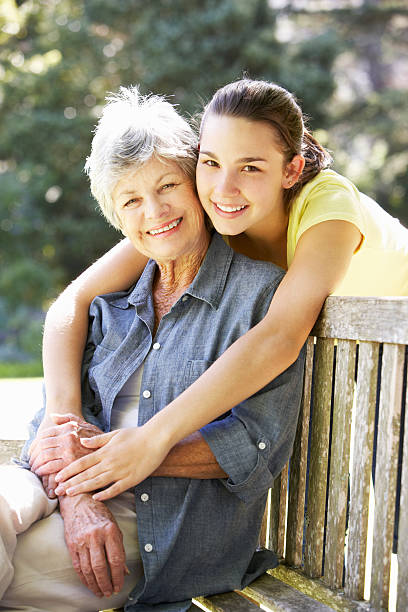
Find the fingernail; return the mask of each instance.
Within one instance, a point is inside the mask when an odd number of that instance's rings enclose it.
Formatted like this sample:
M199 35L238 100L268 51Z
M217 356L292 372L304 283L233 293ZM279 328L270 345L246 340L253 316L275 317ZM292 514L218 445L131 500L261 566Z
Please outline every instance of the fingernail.
M130 571L126 565L125 566L125 573L128 575L130 575L131 572Z
M63 487L57 487L55 490L55 494L58 495L62 495L64 494L64 490Z
M53 489L50 489L49 492L48 496L50 497L48 498L52 498L55 497L55 493Z

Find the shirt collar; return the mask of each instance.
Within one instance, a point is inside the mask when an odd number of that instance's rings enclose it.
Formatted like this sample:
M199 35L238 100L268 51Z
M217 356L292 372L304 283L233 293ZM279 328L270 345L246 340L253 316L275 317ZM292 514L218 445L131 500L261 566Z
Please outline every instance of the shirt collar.
M186 293L198 299L206 301L212 308L217 309L223 293L227 277L233 257L233 250L227 245L219 234L214 232L208 249L203 261L197 274L193 281L186 291ZM147 295L151 294L153 281L156 267L154 260L149 260L138 282L127 298L128 303L134 305L146 302Z

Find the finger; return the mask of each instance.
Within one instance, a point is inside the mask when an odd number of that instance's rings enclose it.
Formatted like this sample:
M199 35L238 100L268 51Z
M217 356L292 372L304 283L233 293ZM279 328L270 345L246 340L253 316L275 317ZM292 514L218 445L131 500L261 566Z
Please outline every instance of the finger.
M85 548L79 551L79 555L80 567L81 573L85 581L85 585L96 595L100 597L104 596L98 585L93 571L90 559L89 550Z
M46 492L49 486L49 477L50 476L46 475L41 478L43 487L45 491L46 489Z
M111 580L109 575L107 561L104 549L100 544L93 544L90 548L90 559L94 575L99 588L106 598L112 595L113 588Z
M48 487L46 491L49 498L52 499L56 498L55 490L57 486L57 484L55 481L55 474L52 474L48 476Z
M113 477L110 472L97 473L97 474L93 476L92 469L89 469L90 474L88 476L86 471L73 479L72 478L73 483L63 483L65 490L65 494L72 496L82 493L88 493L93 492L112 483ZM74 482L77 478L82 480ZM59 487L58 486L57 492L58 494Z
M89 448L99 448L107 444L112 438L115 434L115 432L107 432L109 433L94 436L89 438L80 438L80 441L83 446Z
M102 491L96 493L92 496L94 500L99 501L104 501L115 497L121 493L127 490L132 485L128 484L123 480L118 481ZM99 486L94 488L100 488Z
M63 468L64 466L64 461L61 459L56 459L44 464L38 468L35 472L38 476L43 476L53 474L57 472Z
M108 536L105 542L105 548L110 570L112 581L113 589L115 593L119 593L123 587L124 583L124 577L127 570L126 564L125 553L123 545L123 540L121 532L118 532L116 531Z
M65 434L76 434L78 430L78 423L68 423L61 426L57 426L50 428L46 430L47 435L40 438L35 441L35 449L31 452L30 459L30 465L35 461L37 457L40 452L49 448L55 448L59 446L60 442L59 437Z
M80 560L79 555L70 550L71 558L73 567L77 574L82 584L88 588L88 584L82 572Z
M60 471L56 476L56 481L61 483L79 474L97 464L100 458L95 453L91 453L73 462Z
M35 472L39 468L46 463L53 460L57 459L61 457L61 453L57 447L58 446L55 446L42 450L38 453L36 457L31 463L31 470Z

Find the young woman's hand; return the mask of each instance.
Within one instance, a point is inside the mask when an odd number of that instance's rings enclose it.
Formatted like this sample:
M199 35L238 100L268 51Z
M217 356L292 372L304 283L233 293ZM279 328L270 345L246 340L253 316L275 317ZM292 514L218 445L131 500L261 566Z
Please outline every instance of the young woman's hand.
M82 439L81 443L88 449L93 449L92 453L74 462L62 470L56 477L59 486L56 490L57 495L74 495L81 493L94 491L110 485L108 488L95 494L93 498L100 501L112 498L142 481L153 473L156 468L162 463L171 448L165 439L153 434L148 425L140 427L116 430L102 435L87 439Z

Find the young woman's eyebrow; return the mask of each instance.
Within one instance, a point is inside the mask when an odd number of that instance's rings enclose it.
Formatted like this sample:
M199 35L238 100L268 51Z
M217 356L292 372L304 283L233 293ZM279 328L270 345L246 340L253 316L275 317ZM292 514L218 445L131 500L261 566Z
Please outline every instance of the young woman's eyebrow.
M264 158L258 157L244 157L237 160L236 161L240 163L265 162L267 162L268 161ZM217 158L216 154L213 153L209 151L202 150L200 149L199 153L205 155L209 156L207 157Z

